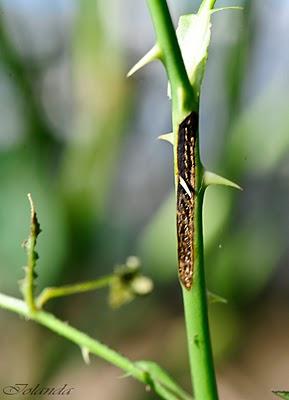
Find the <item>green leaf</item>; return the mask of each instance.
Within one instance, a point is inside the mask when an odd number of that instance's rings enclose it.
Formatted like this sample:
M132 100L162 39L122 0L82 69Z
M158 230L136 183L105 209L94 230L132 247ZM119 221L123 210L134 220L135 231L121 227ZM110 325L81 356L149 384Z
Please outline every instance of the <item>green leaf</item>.
M180 17L176 33L186 70L191 84L199 96L201 83L203 78L208 54L208 49L211 37L211 15L215 12L232 9L238 10L242 10L242 7L234 6L229 6L216 9L212 9L213 5L209 2L203 1L197 14L188 14ZM127 76L130 76L149 63L158 59L161 60L162 56L157 43L145 55L142 59L138 61L136 65L132 67ZM168 87L168 95L170 98L170 84Z
M289 400L289 391L272 391L272 393L273 393L277 396L285 400Z
M157 364L153 362L149 361L139 361L134 364L147 373L147 384L159 393L161 393L164 399L169 400L192 400L192 397L183 390L173 379L170 375Z
M199 93L200 85L204 74L204 70L207 58L208 48L210 42L211 32L211 24L210 20L212 12L210 6L205 6L202 4L197 14L189 14L180 17L176 33L187 73L192 86L195 88L197 93ZM161 58L161 54L157 44L129 71L128 76L130 76L145 65L153 61ZM168 88L168 94L170 98L170 85Z
M24 297L26 303L30 312L32 312L36 310L34 295L36 286L35 281L37 277L36 268L36 264L39 257L35 249L37 242L37 238L41 231L40 226L35 209L31 194L28 194L28 198L30 203L31 212L31 216L30 233L28 239L22 244L26 250L27 254L27 266L24 267L25 272L25 276L22 282L20 287Z
M180 17L177 29L176 31L184 62L189 79L197 94L199 95L201 83L203 78L208 55L208 49L211 37L211 16L214 12L221 11L228 9L243 9L239 7L230 6L217 9L212 9L212 3L203 1L197 14L189 14Z
M211 10L203 9L196 14L189 14L180 17L176 33L177 35L187 73L191 84L195 89L198 94L199 92L201 83L204 73L208 52L208 48L211 36Z

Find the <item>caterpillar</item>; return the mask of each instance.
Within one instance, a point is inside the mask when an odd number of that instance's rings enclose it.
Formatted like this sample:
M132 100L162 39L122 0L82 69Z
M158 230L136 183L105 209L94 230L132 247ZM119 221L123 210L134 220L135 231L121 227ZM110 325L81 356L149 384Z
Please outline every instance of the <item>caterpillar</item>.
M177 183L177 230L178 252L178 271L180 280L187 290L191 289L193 283L194 267L194 221L195 195L196 173L195 169L196 165L196 148L195 150L198 127L198 113L192 112L179 126L177 146L177 174L178 178Z

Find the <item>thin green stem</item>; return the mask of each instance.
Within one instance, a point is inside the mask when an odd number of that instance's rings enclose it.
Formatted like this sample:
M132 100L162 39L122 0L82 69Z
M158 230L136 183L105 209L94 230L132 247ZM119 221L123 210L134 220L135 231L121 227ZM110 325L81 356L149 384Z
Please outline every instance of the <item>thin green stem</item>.
M98 356L118 367L126 372L141 382L146 383L145 373L132 362L123 356L108 347L85 334L71 326L66 322L61 321L51 314L43 311L37 311L31 315L25 302L21 300L5 295L0 293L0 307L19 314L20 315L30 319L46 327L76 344L81 348L86 348L89 352Z
M203 1L199 9L199 14L202 10L206 9L209 10L213 9L214 6L216 2L216 0L203 0Z
M170 81L175 123L180 123L184 116L184 111L189 110L196 104L193 89L190 83L182 57L181 52L166 0L147 0L156 32L158 46L159 46L161 54L161 58L166 69L169 80Z
M31 313L26 303L19 299L0 293L0 307L7 310L14 312L26 318L36 322L44 326L52 331L76 344L81 349L85 349L86 352L93 354L101 358L124 371L128 375L143 383L149 388L153 390L162 398L166 400L192 400L190 396L175 383L170 380L169 385L166 378L163 378L164 372L153 374L149 371L136 363L131 361L122 355L84 333L57 318L53 315L44 311L37 310L33 313Z
M50 300L54 298L62 297L80 293L82 293L106 287L109 285L114 277L114 275L109 275L104 277L89 281L68 285L57 287L48 287L43 290L37 298L36 301L37 308L41 309L44 305L46 303Z
M35 272L34 271L36 263L35 264L34 250L36 243L36 237L32 235L29 239L29 243L27 246L27 259L26 274L23 294L24 294L24 298L31 312L35 312L36 308L34 296L34 276Z

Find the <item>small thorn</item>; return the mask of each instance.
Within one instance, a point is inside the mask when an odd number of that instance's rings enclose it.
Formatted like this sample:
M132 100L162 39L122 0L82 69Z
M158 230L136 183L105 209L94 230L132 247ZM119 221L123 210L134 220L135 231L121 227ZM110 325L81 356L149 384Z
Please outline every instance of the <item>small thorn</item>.
M223 297L209 291L207 291L207 296L210 304L211 303L221 303L226 304L228 303L227 299L223 298Z
M149 63L156 60L161 58L161 53L158 45L156 43L156 45L152 47L152 49L147 52L129 71L127 74L127 78L131 76L140 69Z
M129 372L128 372L124 374L123 374L118 377L118 379L124 379L132 376L133 375Z
M174 133L172 132L170 133L168 133L160 135L158 138L160 140L166 141L172 144L173 146L174 144Z
M83 359L86 365L89 365L90 363L90 353L88 348L86 347L81 347L81 351Z
M244 7L238 6L229 6L225 7L217 8L211 10L210 13L213 14L217 12L228 10L239 10L243 11L244 9Z
M239 185L221 176L211 172L207 171L205 171L204 176L204 183L206 187L210 185L222 185L231 187L235 188L239 190L243 190Z
M30 204L31 212L32 216L35 212L35 208L31 193L28 193L27 196Z
M188 187L188 186L183 178L180 175L179 180L180 180L180 184L189 196L191 199L192 195L191 192Z

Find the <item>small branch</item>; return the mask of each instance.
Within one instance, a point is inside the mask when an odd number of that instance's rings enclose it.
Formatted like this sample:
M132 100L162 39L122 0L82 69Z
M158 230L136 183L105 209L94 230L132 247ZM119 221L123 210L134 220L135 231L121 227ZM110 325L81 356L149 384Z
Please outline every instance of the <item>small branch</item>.
M90 281L57 287L48 287L43 290L37 298L36 301L37 308L39 309L43 308L44 304L50 300L54 298L62 297L86 292L91 291L109 286L109 285L114 277L114 275L109 275L102 278Z

